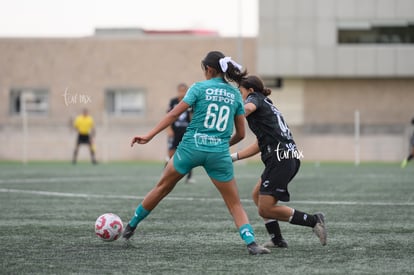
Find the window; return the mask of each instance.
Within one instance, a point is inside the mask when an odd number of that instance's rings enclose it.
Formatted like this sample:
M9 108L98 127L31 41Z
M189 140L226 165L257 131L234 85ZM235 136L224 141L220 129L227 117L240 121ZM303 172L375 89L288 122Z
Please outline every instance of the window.
M357 23L341 23L338 28L338 43L341 44L414 44L414 23L402 22L379 23L359 22Z
M106 110L108 114L115 115L143 115L145 112L145 103L146 99L144 90L136 88L119 88L117 89L107 89L105 97L106 99Z
M264 86L267 87L271 88L280 89L283 87L283 79L279 77L263 77Z
M21 89L11 89L10 94L10 115L21 115L24 111L28 114L35 115L47 115L48 111L48 91L45 89L33 88L25 88Z

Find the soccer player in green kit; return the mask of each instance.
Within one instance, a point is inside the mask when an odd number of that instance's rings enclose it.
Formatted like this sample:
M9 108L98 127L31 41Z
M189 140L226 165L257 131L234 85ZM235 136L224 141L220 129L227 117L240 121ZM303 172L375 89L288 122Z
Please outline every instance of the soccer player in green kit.
M127 225L123 233L123 239L129 240L140 222L156 207L161 200L171 192L179 180L193 168L199 166L203 166L209 177L220 193L239 231L241 237L247 246L248 252L253 255L271 253L268 249L258 245L255 241L253 229L250 224L246 213L240 201L233 170L232 159L229 152L229 146L237 143L244 138L245 134L244 116L245 112L241 95L239 90L227 81L235 82L238 86L248 73L242 70L242 67L230 58L217 51L213 51L208 53L201 63L206 80L198 82L192 85L181 102L177 105L151 130L147 134L135 136L132 140L131 145L148 143L151 139L174 122L180 114L186 111L191 106L193 110L193 116L180 144L164 170L160 180L137 207L134 215ZM232 135L234 127L236 132Z

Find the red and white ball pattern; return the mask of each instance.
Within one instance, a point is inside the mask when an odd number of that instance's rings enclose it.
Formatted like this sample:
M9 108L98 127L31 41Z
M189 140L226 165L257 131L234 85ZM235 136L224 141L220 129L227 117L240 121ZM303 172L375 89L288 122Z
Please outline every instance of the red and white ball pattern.
M113 241L118 239L121 235L123 231L123 225L122 221L118 215L111 213L106 213L98 217L95 223L95 232L97 236L101 239L105 241Z

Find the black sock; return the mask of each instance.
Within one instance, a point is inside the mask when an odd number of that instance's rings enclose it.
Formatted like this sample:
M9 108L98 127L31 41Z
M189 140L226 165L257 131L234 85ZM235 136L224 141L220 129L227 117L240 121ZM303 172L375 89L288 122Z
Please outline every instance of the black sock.
M192 176L192 171L191 169L187 175L187 180L190 180Z
M265 224L266 229L272 240L273 241L279 241L284 238L282 238L281 232L279 224L277 220L273 220L268 222Z
M295 209L291 220L290 221L291 224L301 225L304 226L313 227L316 225L317 221L316 217L313 215L308 214L297 210Z

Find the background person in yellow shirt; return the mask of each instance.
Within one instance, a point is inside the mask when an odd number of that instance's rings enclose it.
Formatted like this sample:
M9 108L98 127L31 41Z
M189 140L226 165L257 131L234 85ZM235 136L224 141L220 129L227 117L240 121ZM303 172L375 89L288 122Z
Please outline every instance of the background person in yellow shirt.
M95 147L93 141L95 135L94 120L89 114L87 109L84 109L81 115L78 115L75 119L73 125L76 130L77 130L78 134L77 140L73 155L72 163L76 165L79 146L82 144L88 144L90 151L92 163L96 165L95 152Z

